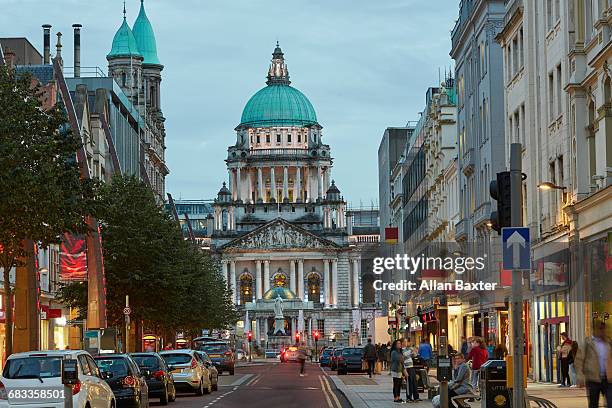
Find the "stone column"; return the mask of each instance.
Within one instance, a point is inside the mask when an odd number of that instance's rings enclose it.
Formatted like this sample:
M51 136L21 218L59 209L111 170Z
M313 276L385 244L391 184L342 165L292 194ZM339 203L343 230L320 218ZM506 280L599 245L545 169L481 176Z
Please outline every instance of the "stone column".
M236 170L236 200L240 200L242 199L241 190L241 169L239 166Z
M288 198L289 189L288 186L288 166L284 166L283 169L283 196L282 198L284 202L286 198L287 200Z
M262 299L263 293L263 283L262 274L261 263L260 259L255 261L256 265L256 280L257 294L256 299Z
M297 294L299 299L304 299L304 260L299 258L298 263L298 267L297 288Z
M321 166L319 166L321 165L317 166L317 176L318 194L318 198L321 199L323 198L323 182Z
M264 331L264 335L265 341L267 344L268 338L268 333L269 329L268 324L268 319L266 318L264 318L264 326L263 324Z
M332 263L332 288L333 286L332 293L332 303L334 307L337 307L337 303L338 301L337 297L338 283L338 275L337 266L338 260L333 258Z
M324 287L325 293L324 291L325 307L329 307L331 303L331 292L329 262L328 258L323 260L324 282L325 282Z
M311 179L310 171L310 167L304 167L304 176L306 191L306 197L304 197L304 201L307 202L311 201L311 182L310 177Z
M294 202L302 201L301 200L301 167L297 166L296 167L296 174L294 184Z
M288 262L290 262L290 288L293 293L297 293L297 280L295 266L295 260L292 259Z
M237 301L236 274L236 265L234 260L230 261L230 283L232 290L232 298L234 302L234 303L238 303Z
M358 307L359 305L359 260L353 259L351 262L352 266L351 271L352 269L352 303L353 307Z
M263 181L263 177L262 168L258 166L257 170L258 182L258 199L260 199L264 202L265 202L265 198Z
M263 289L264 295L269 289L270 267L270 261L265 259L264 264L264 274L263 278L264 280L263 285Z
M276 186L275 173L275 169L273 165L271 168L270 166L270 185L271 195L271 199L276 199Z
M234 174L234 169L230 168L228 170L229 181L228 179L228 187L232 195L231 194L233 201L235 198L235 190L234 179L235 181Z
M246 179L247 185L247 197L245 201L246 203L250 203L252 202L253 188L252 169L250 168L246 168L247 174L247 181Z

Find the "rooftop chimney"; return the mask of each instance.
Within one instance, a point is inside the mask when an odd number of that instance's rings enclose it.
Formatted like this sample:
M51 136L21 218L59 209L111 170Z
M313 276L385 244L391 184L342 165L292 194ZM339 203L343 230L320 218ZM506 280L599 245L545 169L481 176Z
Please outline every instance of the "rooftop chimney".
M63 60L61 54L61 47L62 49L61 38L62 34L63 33L59 32L55 35L57 35L56 53L56 57L54 58L58 59L59 63L59 65L63 67Z
M82 25L80 24L73 24L72 26L74 30L74 77L80 77L80 32Z
M45 64L49 64L50 62L50 33L51 25L49 24L44 24L43 26L42 24L43 32L44 53L43 62Z
M11 71L14 67L15 57L15 53L9 48L7 47L4 52L4 53L5 62L7 66Z

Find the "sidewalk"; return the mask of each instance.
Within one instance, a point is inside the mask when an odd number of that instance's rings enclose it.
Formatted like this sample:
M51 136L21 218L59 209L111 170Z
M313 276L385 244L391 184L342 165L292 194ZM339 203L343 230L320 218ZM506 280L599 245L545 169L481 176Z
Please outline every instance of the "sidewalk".
M347 398L354 408L389 408L399 406L393 401L392 392L392 378L384 371L381 375L377 375L370 379L365 375L330 375L336 386ZM555 384L528 383L527 394L547 399L554 403L560 408L584 408L587 404L585 389L573 388L560 388ZM424 401L409 405L415 408L432 408L431 400L427 400L427 393L421 393L420 398ZM471 403L472 408L481 408L481 401ZM405 399L405 390L402 390L402 399ZM602 400L600 406L605 406Z

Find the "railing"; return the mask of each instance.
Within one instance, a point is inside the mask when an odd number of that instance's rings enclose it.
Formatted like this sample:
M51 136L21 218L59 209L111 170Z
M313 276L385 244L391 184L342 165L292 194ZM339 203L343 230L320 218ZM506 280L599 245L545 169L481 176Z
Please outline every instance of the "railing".
M249 151L250 156L254 157L273 156L290 156L294 157L301 156L308 156L308 150L301 148L273 148L269 149L253 149Z
M464 218L457 223L455 227L455 235L457 240L464 239L468 238L467 227L467 220Z
M482 222L486 222L490 219L491 209L491 205L490 201L488 201L483 203L476 209L474 217L474 224L477 225L481 224Z
M80 77L96 77L101 78L108 77L108 75L102 71L101 67L96 66L94 67L80 67ZM65 77L74 77L74 66L63 66Z

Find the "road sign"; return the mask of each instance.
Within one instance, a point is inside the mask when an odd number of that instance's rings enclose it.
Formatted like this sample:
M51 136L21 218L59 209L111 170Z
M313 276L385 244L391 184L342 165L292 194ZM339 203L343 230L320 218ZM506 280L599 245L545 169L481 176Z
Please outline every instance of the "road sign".
M125 307L123 310L124 315L128 315L128 317L131 313L131 308L129 307Z
M503 269L510 270L526 270L530 269L530 243L529 228L525 227L507 227L502 229L502 242L503 264Z

